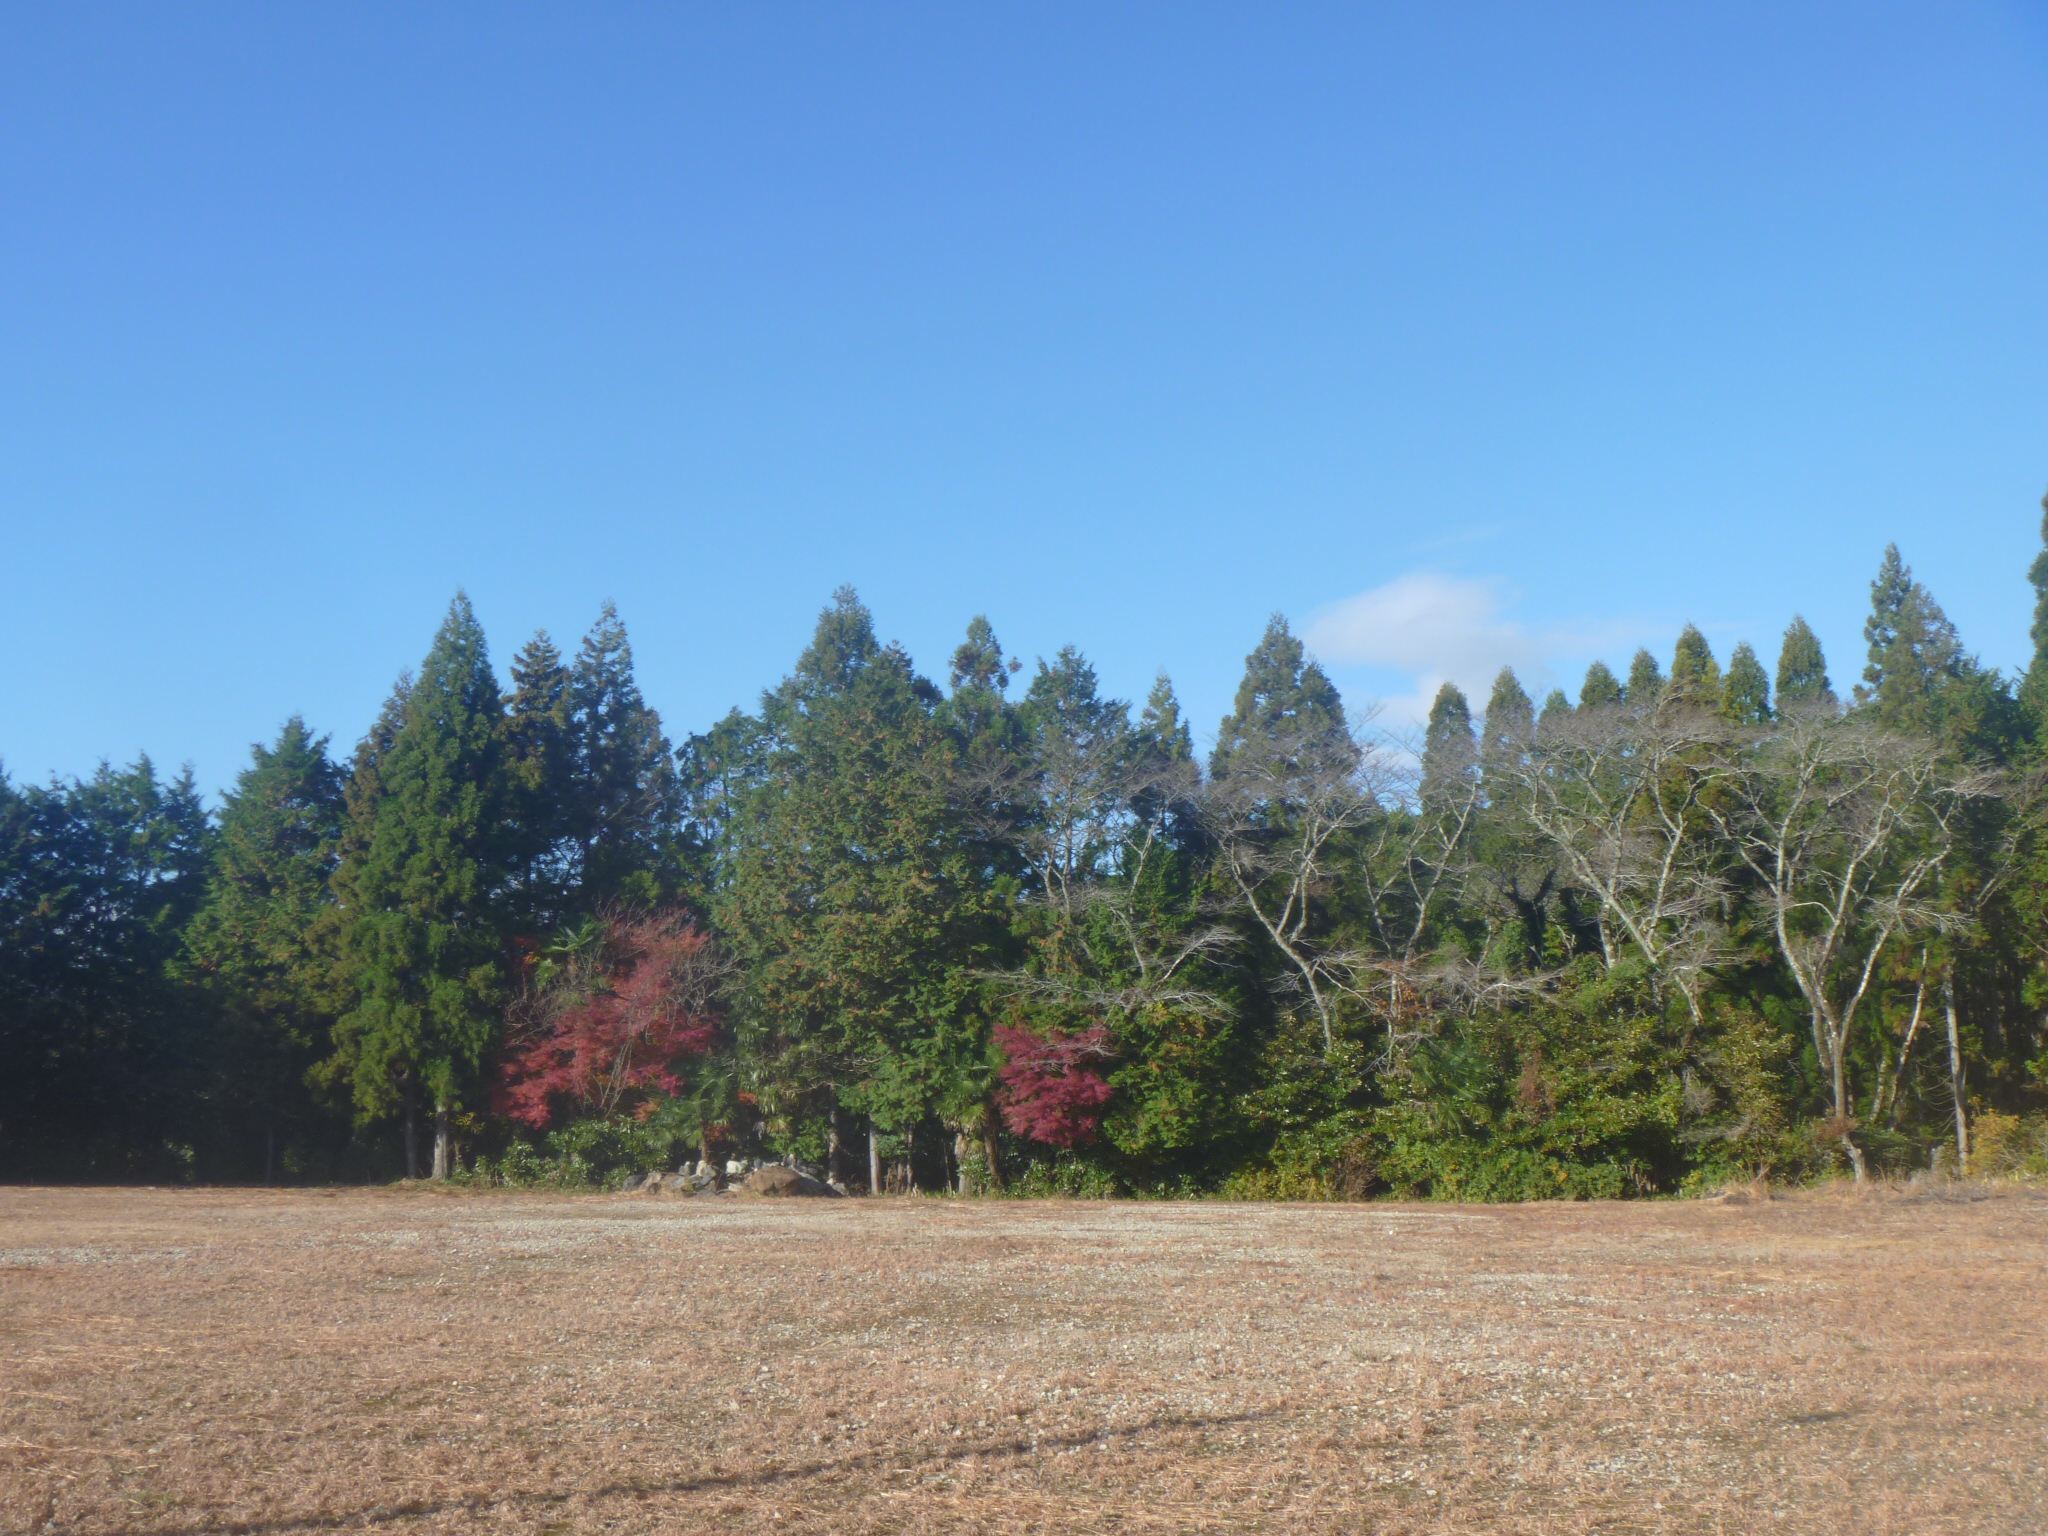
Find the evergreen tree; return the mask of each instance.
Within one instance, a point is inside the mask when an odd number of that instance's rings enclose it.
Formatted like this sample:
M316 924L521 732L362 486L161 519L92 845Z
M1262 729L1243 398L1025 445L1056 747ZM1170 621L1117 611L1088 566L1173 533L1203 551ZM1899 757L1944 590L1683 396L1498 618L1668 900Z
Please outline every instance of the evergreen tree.
M1878 575L1872 584L1872 611L1863 628L1869 654L1861 683L1853 690L1856 706L1872 710L1882 723L1895 729L1929 733L1939 727L1943 691L1975 667L1962 650L1957 632L1932 596L1903 563L1895 543L1887 546Z
M1722 705L1723 682L1719 666L1706 639L1696 625L1688 623L1677 641L1669 687L1673 697L1700 708L1717 709Z
M1623 700L1623 691L1619 681L1603 661L1596 660L1589 666L1580 690L1579 709L1599 709L1619 705Z
M435 1110L434 1176L445 1177L452 1160L451 1119L494 1041L506 986L501 904L509 883L502 704L481 631L466 596L458 594L415 681L403 684L360 756L350 799L353 825L335 881L345 921L343 958L354 1001L335 1026L337 1053L329 1070L350 1083L359 1115L366 1120L403 1112L408 1176L417 1176L416 1119L422 1096Z
M1790 705L1809 706L1832 706L1836 702L1819 640L1802 616L1795 616L1784 635L1777 667L1776 690L1780 708Z
M186 966L212 996L217 1010L215 1092L221 1124L261 1129L263 1178L274 1179L281 1143L315 1129L303 1089L306 1073L328 1049L337 1004L331 958L317 937L332 907L330 881L338 855L344 812L341 774L326 754L327 737L315 737L296 715L286 722L273 747L253 746L253 760L223 801L205 899L185 934Z
M1510 667L1503 667L1494 683L1482 725L1481 756L1488 764L1496 764L1527 749L1534 734L1534 712L1532 703Z
M978 615L970 621L965 638L953 654L949 676L950 687L955 690L974 689L1000 694L1005 691L1009 677L1021 669L1022 663L1014 661L1006 662L1001 647L986 616Z
M946 710L964 749L991 760L1014 753L1021 743L1014 715L1005 695L1009 679L1023 667L1021 661L1007 660L986 616L977 616L970 622L965 639L952 655L949 677L952 691Z
M1573 712L1570 700L1562 689L1552 689L1546 697L1537 722L1537 731L1539 736L1545 731L1563 723Z
M102 763L91 779L15 791L0 774L0 1171L12 1177L189 1176L204 1127L195 1123L206 1053L199 1011L172 974L184 930L203 893L212 834L188 770L165 782L146 755L124 770Z
M614 606L608 601L580 648L568 682L569 734L575 760L569 815L579 899L585 909L621 900L647 907L673 891L676 882L675 847L678 792L671 746L663 735L658 715L645 703L634 677L631 646Z
M1639 648L1632 659L1625 695L1626 703L1639 708L1653 708L1663 696L1667 684L1655 658L1647 648Z
M740 798L730 828L730 872L716 895L716 914L748 968L748 1012L763 1105L772 1133L794 1148L841 1103L862 1113L882 1133L907 1132L954 1088L953 1076L981 1058L983 1038L960 1008L959 967L970 963L987 908L970 882L949 796L951 752L937 689L916 674L902 649L878 643L868 611L851 588L840 588L791 676L763 698L758 775Z
M564 920L573 897L575 870L572 821L577 783L576 751L571 732L571 675L552 639L542 630L521 649L510 666L513 685L505 725L510 857L519 872L511 913L525 932L534 937Z
M1743 641L1733 651L1722 689L1721 711L1730 721L1745 725L1762 725L1772 718L1769 680L1753 648Z
M2028 580L2034 589L2036 601L2029 633L2034 647L2034 654L2020 686L2020 701L2038 741L2044 736L2044 724L2048 724L2048 494L2044 494L2041 503L2043 512L2042 533L2044 548L2034 559L2028 570Z
M1284 616L1274 614L1258 647L1246 657L1246 671L1237 692L1233 712L1223 720L1211 759L1211 777L1227 778L1233 756L1252 744L1267 745L1291 741L1318 742L1349 733L1339 693L1316 662L1308 659L1300 641L1292 635Z
M1426 806L1462 793L1475 777L1478 763L1478 751L1467 698L1453 683L1442 683L1429 712L1421 759L1422 777L1419 795Z
M1192 735L1167 674L1162 670L1156 677L1140 715L1136 730L1136 740L1157 758L1167 763L1191 763L1193 759Z

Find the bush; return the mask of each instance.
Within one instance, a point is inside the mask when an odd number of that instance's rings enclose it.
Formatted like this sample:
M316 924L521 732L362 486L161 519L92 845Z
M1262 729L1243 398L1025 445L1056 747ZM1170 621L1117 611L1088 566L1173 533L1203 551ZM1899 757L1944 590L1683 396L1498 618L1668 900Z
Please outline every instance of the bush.
M645 1120L624 1116L576 1121L546 1135L544 1151L522 1140L513 1140L500 1158L479 1157L463 1181L482 1187L572 1189L619 1188L630 1175L670 1167L678 1156L679 1147L688 1146L681 1134L658 1115Z
M1048 1160L1033 1161L1012 1185L1012 1194L1028 1198L1112 1199L1120 1193L1119 1182L1114 1174L1082 1159L1063 1155Z
M1970 1153L1967 1170L1974 1176L1986 1178L2048 1178L2048 1116L2007 1114L1994 1111L1981 1112L1970 1129Z

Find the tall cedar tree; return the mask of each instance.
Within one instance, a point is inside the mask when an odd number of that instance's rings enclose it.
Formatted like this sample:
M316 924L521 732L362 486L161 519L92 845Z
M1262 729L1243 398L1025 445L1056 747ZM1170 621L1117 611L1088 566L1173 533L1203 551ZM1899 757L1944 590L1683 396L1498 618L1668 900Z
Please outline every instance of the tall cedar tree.
M1769 680L1753 648L1745 641L1734 648L1723 684L1720 706L1724 717L1737 724L1754 726L1768 723L1772 717Z
M568 812L573 843L574 880L585 910L621 902L646 908L672 894L676 884L674 835L680 795L671 747L663 735L658 715L645 703L634 676L631 646L614 606L608 601L583 641L569 678L569 720L574 762Z
M850 587L836 593L792 675L763 699L757 768L739 796L730 826L728 869L714 899L717 916L749 972L748 1026L760 1059L758 1091L773 1134L793 1139L842 1104L864 1113L884 1132L905 1131L932 1107L962 1053L949 1015L948 969L964 961L961 936L978 912L955 837L948 787L949 741L937 712L940 696L899 647L877 642L870 614Z
M535 938L567 920L576 895L571 822L577 778L576 752L571 733L571 676L558 648L543 630L520 649L511 666L513 689L507 702L505 766L509 841L506 855L514 870L514 885L508 893L508 914L527 936Z
M190 1175L206 1128L196 1122L205 1053L199 1017L171 975L184 928L202 895L211 834L189 771L164 782L146 755L129 768L100 767L90 779L16 790L0 774L0 1168L13 1177Z
M1590 664L1581 687L1579 705L1580 709L1601 709L1618 705L1624 700L1622 687L1612 670L1602 661L1597 660Z
M1640 648L1632 659L1626 690L1626 702L1637 709L1653 708L1665 694L1666 681L1655 658L1647 648Z
M1489 766L1497 766L1527 751L1534 733L1534 710L1531 700L1510 667L1503 667L1494 681L1483 722L1480 750L1482 759Z
M2035 591L2035 607L2029 632L2034 654L2020 686L2020 701L2030 722L2037 742L2048 736L2048 493L2041 500L2043 550L2036 555L2028 570L2028 579Z
M2020 725L2009 684L1964 651L1957 630L1928 590L1903 565L1895 545L1889 546L1872 590L1872 612L1865 625L1869 659L1854 697L1859 708L1868 709L1886 728L1937 736L1958 750L1994 759L2004 758L2014 747Z
M457 594L415 681L401 686L360 758L351 800L353 825L335 882L343 919L343 960L354 1003L336 1024L336 1069L348 1077L359 1116L366 1120L403 1112L407 1176L418 1176L416 1124L422 1098L435 1110L434 1178L452 1170L451 1121L494 1043L508 979L502 903L514 872L504 814L508 801L502 705L482 631L465 595Z
M266 1183L276 1178L280 1148L321 1128L305 1093L305 1074L331 1050L330 1030L338 1008L331 957L318 937L331 909L331 879L338 857L345 810L341 774L326 752L328 737L316 737L296 715L284 724L274 746L254 745L251 762L223 801L204 903L185 934L186 968L210 995L216 1012L214 1112L217 1124L247 1135L262 1151L236 1160L245 1168L261 1167Z
M1193 759L1192 729L1183 717L1170 677L1162 670L1156 677L1141 711L1137 729L1139 740L1148 745L1160 760L1172 763L1191 763Z
M1425 806L1463 795L1476 774L1478 754L1468 701L1462 691L1448 681L1441 685L1431 707L1426 726L1421 763L1420 796Z
M1783 636L1776 674L1776 690L1780 709L1790 704L1804 707L1833 706L1836 700L1819 639L1802 616L1795 615Z
M1223 719L1210 764L1212 778L1227 778L1233 756L1249 748L1260 750L1293 740L1317 741L1348 730L1340 695L1318 663L1308 659L1301 641L1292 635L1284 615L1274 614L1257 648L1247 656L1245 674L1237 690L1232 713Z
M1562 689L1553 688L1546 697L1537 721L1537 730L1540 736L1546 729L1560 726L1573 712L1570 700Z
M1871 586L1872 610L1863 627L1869 655L1861 683L1853 690L1856 705L1873 709L1882 723L1895 729L1930 733L1938 724L1940 697L1947 685L1961 678L1968 662L1955 629L1932 596L1904 564L1895 543L1887 546L1878 574Z
M1720 668L1705 637L1697 626L1689 623L1684 628L1676 644L1669 687L1672 697L1698 708L1717 710L1722 706L1723 682Z

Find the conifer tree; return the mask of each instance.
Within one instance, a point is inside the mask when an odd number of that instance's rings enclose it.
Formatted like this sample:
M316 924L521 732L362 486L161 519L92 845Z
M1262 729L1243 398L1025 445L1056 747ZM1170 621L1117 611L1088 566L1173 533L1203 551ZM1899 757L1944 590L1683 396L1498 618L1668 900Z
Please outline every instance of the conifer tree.
M1246 658L1246 672L1238 688L1232 713L1223 720L1211 759L1212 778L1227 778L1233 756L1248 746L1266 747L1284 741L1320 742L1349 733L1341 699L1318 663L1308 659L1301 641L1292 635L1284 616L1274 614L1259 645Z
M1779 706L1832 706L1836 701L1819 639L1802 616L1795 615L1784 635L1777 667L1776 690Z
M1022 669L1022 662L1004 659L1002 648L986 616L977 615L970 623L964 641L953 653L949 674L952 693L945 708L964 750L983 767L995 773L1001 760L1018 749L1020 742L1015 715L1005 696L1009 679Z
M1687 623L1676 644L1669 688L1673 697L1701 708L1718 709L1722 703L1723 683L1720 668L1705 637L1696 625Z
M335 883L344 913L343 958L354 1003L337 1023L333 1074L349 1081L359 1115L366 1120L403 1112L408 1176L418 1175L416 1120L423 1097L435 1111L434 1177L451 1172L451 1120L494 1040L506 983L500 920L508 877L502 704L482 632L465 595L457 594L415 681L403 684L359 757L351 798L352 825Z
M1872 611L1863 628L1869 654L1861 683L1853 690L1856 706L1872 710L1882 723L1895 729L1924 732L1938 729L1942 691L1972 669L1955 629L1932 596L1904 564L1895 543L1887 546L1878 574L1872 584Z
M1559 725L1573 713L1572 706L1568 697L1562 689L1553 688L1546 697L1537 721L1537 731L1539 736L1544 732Z
M509 828L513 846L510 855L519 872L512 905L514 918L532 938L563 920L572 897L574 866L570 848L577 767L570 726L571 676L550 636L538 631L517 654L510 669L514 687L508 703L505 730Z
M758 769L739 799L730 828L730 871L715 898L720 924L749 968L749 1012L765 1109L786 1136L841 1103L864 1114L883 1133L909 1129L949 1089L948 1072L981 1051L979 1037L967 1038L945 980L949 967L972 960L972 927L985 916L969 883L948 793L950 748L936 687L916 673L903 650L877 642L870 614L851 588L839 589L791 676L763 698Z
M1533 736L1534 712L1532 703L1510 667L1503 667L1493 685L1483 722L1481 741L1481 758L1490 765L1499 763L1504 758L1527 750Z
M1420 795L1424 805L1433 804L1447 796L1462 794L1477 773L1478 751L1468 701L1460 689L1448 681L1441 685L1428 715L1421 761L1422 775Z
M574 755L574 781L569 815L580 902L586 909L619 900L650 906L675 886L674 839L679 797L672 752L655 711L645 703L634 676L631 646L613 604L607 601L581 646L568 681L569 733Z
M307 1118L302 1079L327 1049L337 1004L331 960L318 936L332 905L330 881L337 860L344 813L341 774L326 754L327 738L314 736L299 716L287 720L273 747L253 746L253 761L223 800L204 902L185 933L186 968L213 997L217 1011L215 1090L223 1120L263 1128L265 1182L275 1177L279 1141Z
M196 1014L172 978L184 928L203 895L212 834L189 769L165 781L146 755L125 769L102 763L90 778L14 791L0 774L0 1173L11 1176L126 1178L165 1172L168 1148L205 1132L194 1120L205 1052Z
M1579 709L1598 709L1619 705L1623 700L1623 690L1617 678L1603 661L1596 660L1589 666L1580 690Z
M1769 680L1753 648L1746 642L1740 642L1733 651L1722 689L1721 710L1725 717L1739 725L1761 725L1772 719Z
M1170 679L1163 670L1157 676L1141 711L1135 734L1137 741L1159 759L1173 763L1189 763L1194 759L1191 730L1184 718Z
M1208 825L1247 912L1307 993L1321 1033L1326 1064L1335 1048L1334 979L1323 913L1311 896L1341 845L1384 812L1375 787L1358 775L1365 756L1349 729L1338 692L1276 613L1247 662L1233 712L1222 721L1205 802Z
M2021 683L2019 694L2021 704L2038 741L2048 734L2043 728L2048 725L2048 494L2044 494L2041 503L2043 512L2042 535L2044 547L2028 568L2028 578L2036 597L2033 618L2029 633L2034 647L2033 657Z
M1638 708L1651 708L1662 698L1667 683L1655 658L1647 648L1639 648L1632 659L1625 695L1626 703Z

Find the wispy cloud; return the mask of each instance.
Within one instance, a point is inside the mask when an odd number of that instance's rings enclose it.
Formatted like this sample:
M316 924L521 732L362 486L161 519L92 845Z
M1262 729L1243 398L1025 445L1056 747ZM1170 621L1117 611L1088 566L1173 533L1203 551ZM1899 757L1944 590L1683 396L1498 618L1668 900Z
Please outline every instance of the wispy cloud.
M1325 665L1377 669L1403 676L1411 691L1391 691L1381 700L1386 723L1397 728L1422 721L1438 688L1446 681L1456 683L1482 709L1493 679L1504 665L1514 667L1526 687L1536 694L1558 681L1558 665L1620 641L1635 627L1620 623L1564 627L1532 627L1510 616L1513 593L1499 580L1463 578L1419 570L1330 605L1312 616L1303 635L1307 645Z
M1334 604L1314 616L1304 637L1309 645L1325 661L1388 667L1410 673L1429 671L1462 680L1535 659L1539 650L1524 627L1503 617L1507 598L1497 583L1417 571Z

